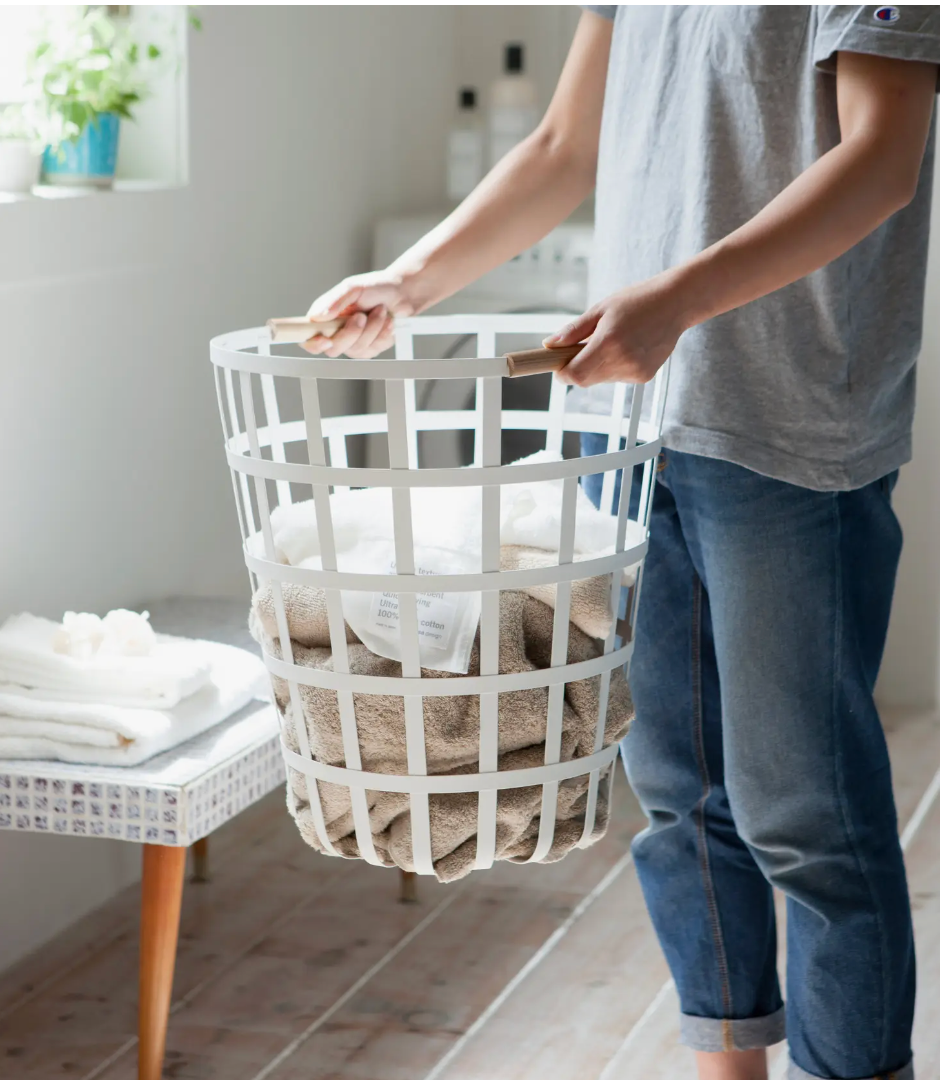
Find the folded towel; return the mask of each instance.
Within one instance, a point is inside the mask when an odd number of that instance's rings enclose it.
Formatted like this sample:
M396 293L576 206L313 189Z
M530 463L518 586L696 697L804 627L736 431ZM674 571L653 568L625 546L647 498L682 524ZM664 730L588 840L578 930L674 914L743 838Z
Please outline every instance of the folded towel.
M45 699L37 692L10 685L0 685L0 757L52 760L101 765L134 765L197 735L237 712L254 697L269 697L267 673L260 659L244 650L212 642L170 638L164 641L183 644L198 654L207 671L208 682L173 708L163 710Z
M92 613L65 612L61 626L53 641L53 647L56 652L80 659L87 659L96 654L126 655L150 655L157 639L149 621L149 612L139 613L125 609L116 609L109 612L103 619Z
M206 684L210 675L210 662L201 649L188 640L158 635L149 655L119 655L99 652L81 659L55 650L61 641L62 625L49 620L24 613L9 618L0 628L0 682L41 691L41 697L53 700L162 709L171 708Z

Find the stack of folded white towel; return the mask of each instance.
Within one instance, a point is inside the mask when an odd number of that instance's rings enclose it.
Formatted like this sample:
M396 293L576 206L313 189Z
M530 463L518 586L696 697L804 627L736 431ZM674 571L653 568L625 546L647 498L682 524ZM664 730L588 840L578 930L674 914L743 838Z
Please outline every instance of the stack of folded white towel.
M155 634L146 615L119 609L105 616L68 612L61 623L27 614L12 616L0 628L0 758L49 759L88 764L133 765L205 731L242 708L252 697L267 697L265 668L258 658L233 646Z

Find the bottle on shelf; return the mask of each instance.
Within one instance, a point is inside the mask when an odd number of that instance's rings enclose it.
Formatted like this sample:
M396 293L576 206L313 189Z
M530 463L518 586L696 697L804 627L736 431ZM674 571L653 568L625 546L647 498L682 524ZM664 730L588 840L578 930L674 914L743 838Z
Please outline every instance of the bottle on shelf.
M484 172L484 134L477 108L477 94L475 88L465 87L459 91L457 121L448 136L447 191L450 200L459 201L466 197L480 181Z
M490 92L489 125L489 166L493 166L510 150L534 130L539 120L536 88L534 82L524 74L524 46L520 43L510 43L505 46L504 57L504 74L492 84Z

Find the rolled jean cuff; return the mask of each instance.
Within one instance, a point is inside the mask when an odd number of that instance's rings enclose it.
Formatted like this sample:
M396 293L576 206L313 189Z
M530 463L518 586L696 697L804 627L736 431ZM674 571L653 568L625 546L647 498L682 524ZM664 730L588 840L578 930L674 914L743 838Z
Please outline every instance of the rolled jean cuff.
M733 1050L762 1049L783 1041L786 1037L785 1026L785 1005L775 1012L766 1016L743 1019L716 1019L682 1014L680 1020L680 1042L694 1050L708 1052L725 1052Z
M900 1069L876 1074L862 1080L914 1080L913 1059ZM794 1063L791 1058L789 1064L787 1076L789 1080L821 1080L816 1075L807 1072Z

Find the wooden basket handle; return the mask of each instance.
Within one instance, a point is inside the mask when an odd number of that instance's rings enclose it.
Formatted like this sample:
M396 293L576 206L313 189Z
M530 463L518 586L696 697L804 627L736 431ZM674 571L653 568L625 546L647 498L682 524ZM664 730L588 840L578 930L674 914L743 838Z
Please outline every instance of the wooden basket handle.
M271 334L271 340L273 344L304 343L319 334L330 338L346 323L343 318L319 322L304 316L302 317L284 317L268 319L266 324Z
M555 372L566 366L584 347L585 343L580 343L573 345L554 348L542 348L505 354L509 369L509 378L549 372Z

